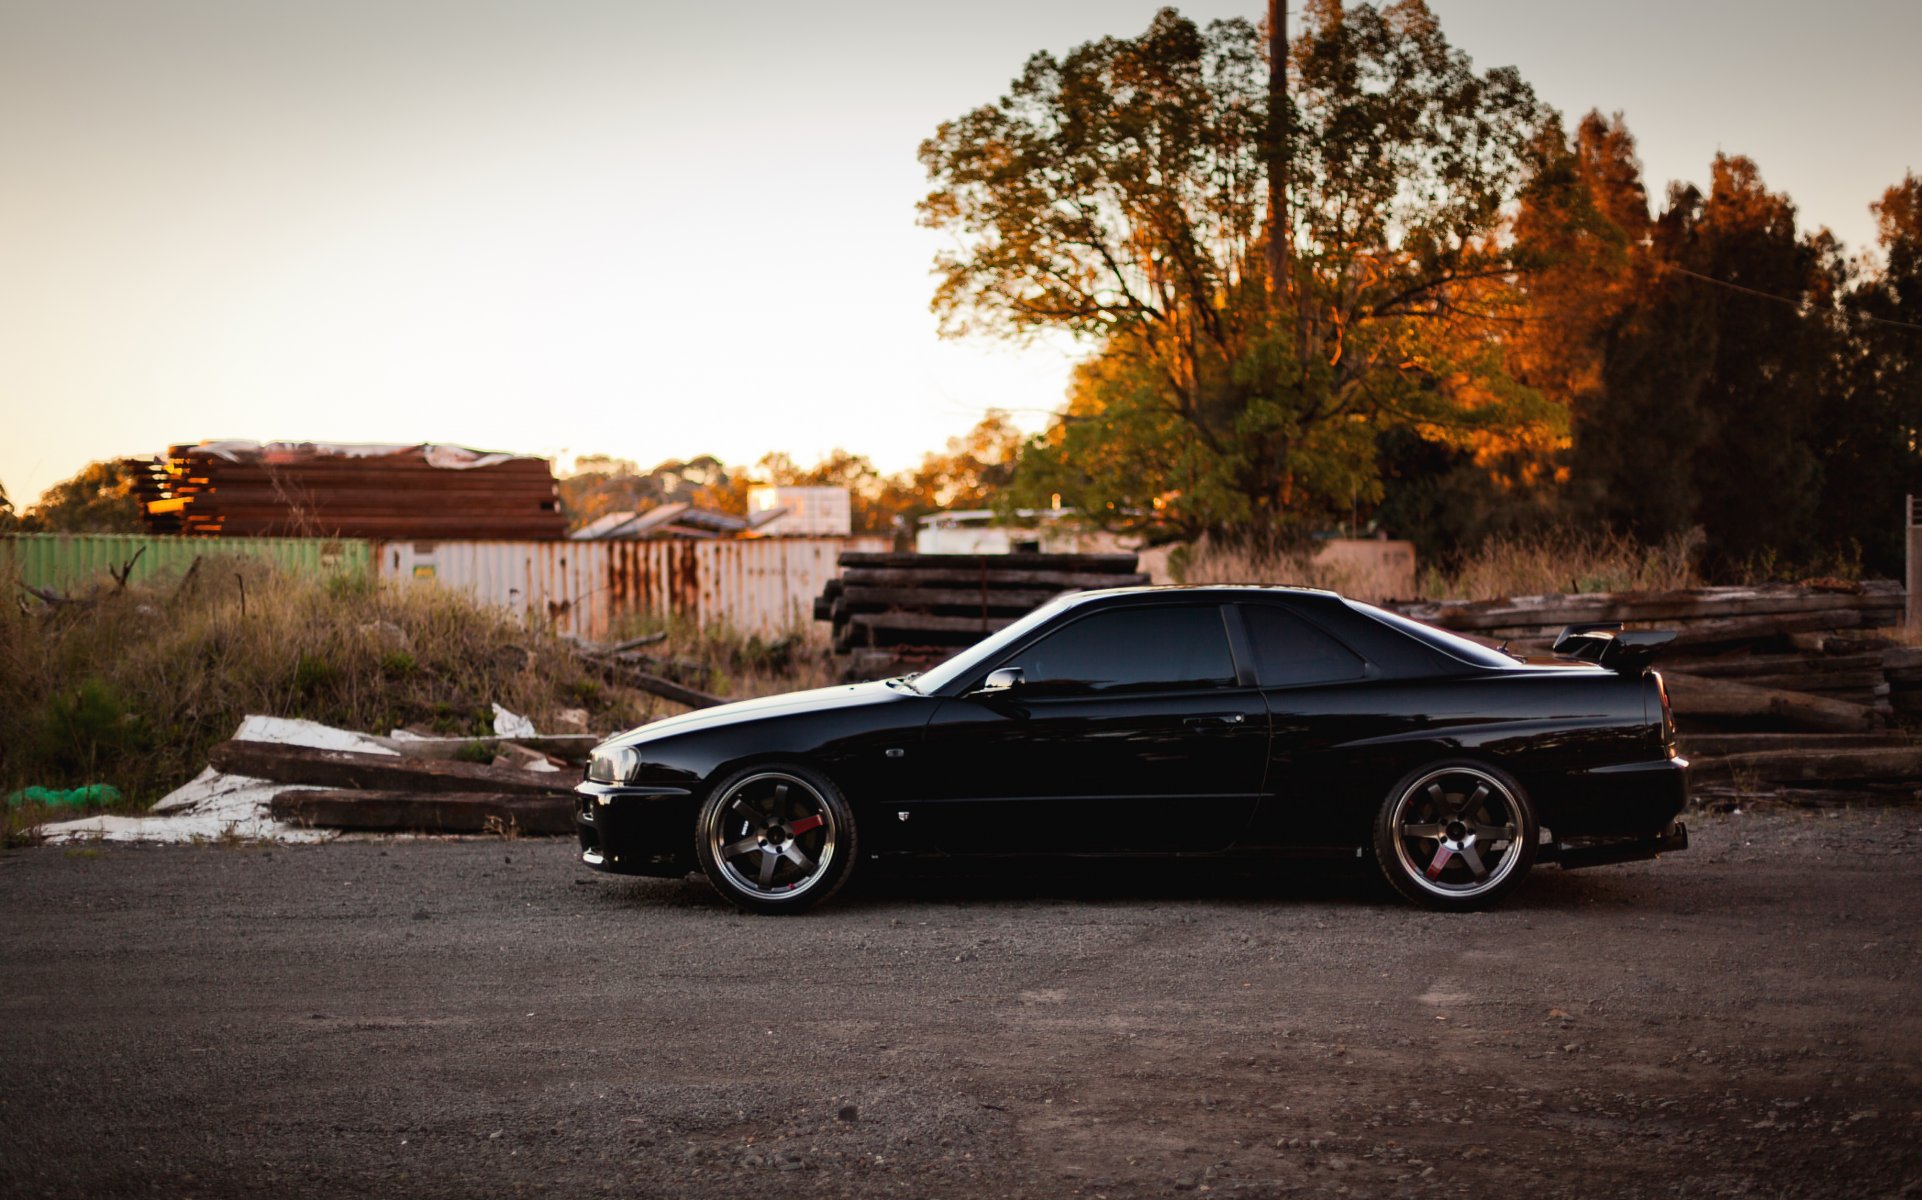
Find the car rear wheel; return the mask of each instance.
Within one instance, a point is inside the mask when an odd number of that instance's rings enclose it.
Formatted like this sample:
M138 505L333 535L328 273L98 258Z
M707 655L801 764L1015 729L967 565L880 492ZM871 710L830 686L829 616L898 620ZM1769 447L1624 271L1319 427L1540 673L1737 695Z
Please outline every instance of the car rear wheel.
M856 833L853 815L835 785L815 772L797 766L778 765L752 768L734 775L715 788L702 808L697 823L696 850L701 867L714 887L737 906L759 913L791 913L804 910L828 898L846 882L856 859Z
M1540 824L1522 786L1504 771L1486 764L1463 761L1431 764L1409 774L1388 794L1377 816L1374 838L1376 859L1389 883L1403 896L1425 906L1447 910L1472 910L1490 905L1521 882L1536 858Z

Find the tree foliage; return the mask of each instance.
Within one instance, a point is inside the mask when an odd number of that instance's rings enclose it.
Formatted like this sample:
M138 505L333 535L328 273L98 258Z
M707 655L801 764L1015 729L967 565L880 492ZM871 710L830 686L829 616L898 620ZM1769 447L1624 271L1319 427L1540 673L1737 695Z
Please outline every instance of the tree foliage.
M135 475L126 463L117 459L91 463L75 475L48 488L34 504L18 517L11 527L23 532L101 533L138 533L142 528L140 501L134 490Z
M1057 329L1095 342L1096 356L1077 373L1066 411L1022 461L1023 493L1060 493L1117 527L1252 531L1324 516L1381 494L1375 438L1385 428L1411 428L1443 442L1554 424L1558 414L1508 377L1492 339L1460 336L1507 320L1500 213L1525 178L1527 141L1538 115L1533 94L1511 69L1479 73L1449 45L1421 0L1348 7L1315 2L1292 52L1288 198L1295 268L1289 280L1268 280L1262 250L1268 88L1262 37L1244 20L1196 24L1164 9L1140 38L1091 41L1061 58L1038 53L1002 100L943 124L920 151L935 188L921 205L923 223L957 235L958 247L938 258L935 308L949 332L987 331L1017 338Z

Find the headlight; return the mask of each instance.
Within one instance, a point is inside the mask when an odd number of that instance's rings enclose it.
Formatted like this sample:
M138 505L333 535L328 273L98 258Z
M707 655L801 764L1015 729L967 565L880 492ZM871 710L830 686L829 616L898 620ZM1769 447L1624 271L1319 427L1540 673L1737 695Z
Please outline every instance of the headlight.
M624 783L629 781L640 764L640 755L628 746L603 746L595 749L592 753L587 774L588 780L603 783Z

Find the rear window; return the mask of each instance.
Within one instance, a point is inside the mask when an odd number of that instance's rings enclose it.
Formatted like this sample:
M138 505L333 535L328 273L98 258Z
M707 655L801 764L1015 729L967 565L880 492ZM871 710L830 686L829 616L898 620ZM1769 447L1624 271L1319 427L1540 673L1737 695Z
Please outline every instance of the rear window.
M1415 621L1392 612L1359 602L1348 601L1351 608L1457 660L1483 667L1508 668L1516 665L1516 660L1501 652L1442 629Z

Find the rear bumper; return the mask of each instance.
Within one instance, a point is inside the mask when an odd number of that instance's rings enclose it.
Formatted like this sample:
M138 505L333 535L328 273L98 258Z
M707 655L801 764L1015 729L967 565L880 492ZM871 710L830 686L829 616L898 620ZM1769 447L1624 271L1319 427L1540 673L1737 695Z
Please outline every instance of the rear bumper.
M1651 838L1586 839L1570 842L1559 840L1543 848L1541 858L1555 862L1566 870L1656 858L1663 853L1682 851L1689 847L1686 824L1678 819Z
M609 785L583 781L574 792L575 825L583 864L598 870L619 874L680 877L694 868L692 852L695 802L691 793L685 788Z
M1600 838L1648 840L1660 837L1687 809L1689 760L1675 757L1641 762L1608 765L1574 774L1563 785L1542 791L1551 800L1542 816L1558 842Z

